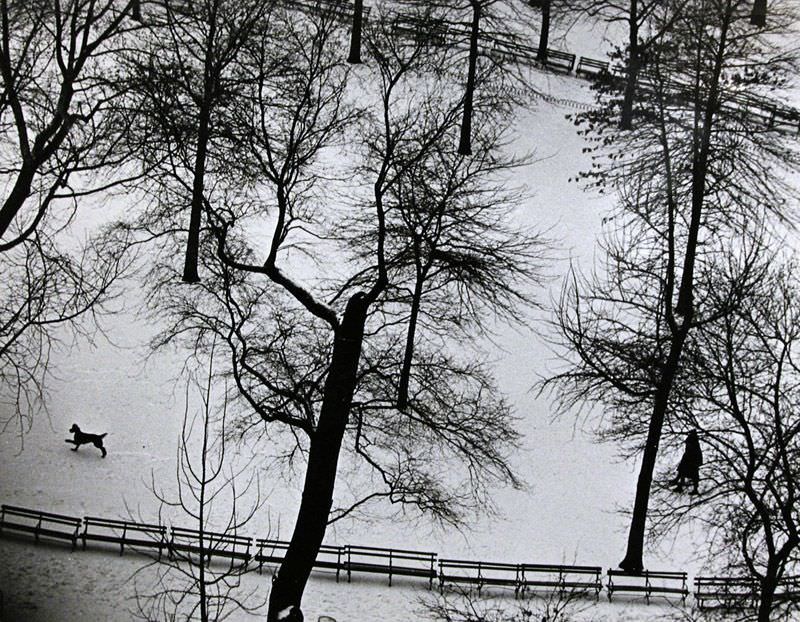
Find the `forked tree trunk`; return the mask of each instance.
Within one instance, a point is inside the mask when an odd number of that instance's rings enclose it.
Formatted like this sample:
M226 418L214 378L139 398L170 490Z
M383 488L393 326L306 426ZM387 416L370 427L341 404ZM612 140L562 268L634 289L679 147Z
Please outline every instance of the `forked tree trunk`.
M352 64L361 64L361 40L363 17L363 0L355 0L351 33L349 54L347 61Z
M547 59L547 52L549 41L550 17L550 0L544 0L541 5L542 13L542 21L538 48L537 53L537 60L541 63L545 63Z
M473 99L476 77L476 73L478 50L478 45L481 11L481 5L479 1L473 0L472 4L473 12L470 39L470 44L467 81L466 86L464 107L458 151L459 155L471 155L471 132L473 109Z
M352 402L361 350L368 303L363 293L357 293L348 301L341 324L336 332L329 371L325 382L323 399L316 428L311 436L302 498L290 544L272 585L269 601L268 622L276 622L278 613L292 606L300 608L303 593L325 533L331 507L340 449Z
M60 147L68 134L73 122L68 116L66 111L69 107L74 92L71 84L62 86L59 97L58 110L46 128L37 135L27 158L23 158L22 164L11 192L0 209L0 239L4 236L14 219L30 195L34 178L38 169L53 156Z

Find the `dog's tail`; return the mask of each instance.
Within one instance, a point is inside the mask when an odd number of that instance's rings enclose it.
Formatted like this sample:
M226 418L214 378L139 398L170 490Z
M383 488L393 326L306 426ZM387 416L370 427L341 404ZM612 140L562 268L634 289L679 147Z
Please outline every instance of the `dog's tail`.
M99 435L98 434L99 438L103 438L108 435L107 434L107 433L104 433Z

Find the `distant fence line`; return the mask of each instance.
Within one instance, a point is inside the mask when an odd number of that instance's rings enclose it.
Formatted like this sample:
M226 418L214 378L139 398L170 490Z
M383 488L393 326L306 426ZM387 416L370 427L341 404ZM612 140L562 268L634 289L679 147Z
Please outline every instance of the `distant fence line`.
M518 35L500 32L482 32L481 36L486 43L480 50L481 54L489 57L507 59L537 69L553 70L576 78L623 80L625 75L616 67L611 67L609 61L582 56L578 58L575 53L547 48L541 56L538 47L524 43ZM423 41L434 46L451 45L465 47L470 37L470 29L466 24L437 20L420 21L413 16L391 11L396 35ZM777 106L766 100L757 97L734 94L723 103L722 108L736 111L759 121L765 129L800 136L800 111L790 106ZM340 0L283 0L286 5L301 12L333 15L339 21L351 21L353 16L353 6ZM640 87L645 91L654 90L658 82L667 90L679 96L685 95L687 87L674 80L661 80L645 71L638 81ZM590 109L591 105L566 98L556 98L544 93L538 92L529 96L543 99L553 104L581 109ZM363 19L369 20L370 7L364 6Z
M512 588L516 597L529 592L565 592L598 599L604 590L610 602L614 594L639 595L649 604L653 597L680 600L684 605L691 594L700 608L747 609L757 607L759 582L751 577L694 577L694 593L689 592L687 572L646 570L636 574L614 569L607 569L605 585L601 566L554 564L512 563L444 558L433 552L355 545L322 545L314 564L314 569L335 572L337 583L344 574L350 583L353 573L369 573L387 576L390 587L395 576L424 580L430 590L436 581L441 591L448 585L465 585L475 587L479 592L484 588ZM70 516L4 504L0 508L0 536L32 536L37 544L43 539L67 541L75 551L81 541L83 551L89 542L119 545L122 556L126 545L135 551L146 548L157 548L159 560L164 550L173 559L198 562L222 557L239 564L241 571L257 570L260 574L264 565L280 565L289 546L288 541L198 530L128 520ZM778 601L797 601L800 597L800 577L789 577L782 580L777 596Z

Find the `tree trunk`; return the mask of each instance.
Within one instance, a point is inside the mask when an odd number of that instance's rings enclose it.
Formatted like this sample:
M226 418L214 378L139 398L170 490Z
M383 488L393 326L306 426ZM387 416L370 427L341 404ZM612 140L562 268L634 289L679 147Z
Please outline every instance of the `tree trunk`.
M196 157L193 173L193 181L191 211L182 282L193 283L199 282L198 266L199 252L199 243L203 202L204 181L209 135L210 121L215 76L213 54L216 31L216 4L210 16L210 23L205 52L204 67L203 98L200 104L198 133Z
M199 243L203 202L204 179L207 151L209 127L209 106L204 102L200 116L200 124L198 130L198 140L195 164L193 174L193 182L191 210L182 281L188 283L194 283L199 282L198 264L199 256Z
M347 62L353 64L361 64L361 39L363 16L363 0L355 0L349 52Z
M422 278L418 275L411 306L407 338L398 389L397 408L402 411L407 407L408 401L408 391L410 379L410 373L413 356L416 328L419 311L421 303L422 287Z
M463 114L458 151L459 155L471 155L471 131L473 108L473 97L475 85L478 50L478 44L481 10L480 2L472 1L473 13L471 29L468 71Z
M629 130L632 126L633 108L639 72L641 67L641 53L638 42L638 9L637 0L631 0L629 14L629 52L628 69L626 77L624 96L619 126L620 129Z
M303 494L293 534L283 561L274 580L269 600L268 622L276 622L279 612L292 606L300 608L303 593L325 533L333 496L339 454L354 392L368 304L363 293L358 292L348 302L341 324L335 334L333 350L317 426L311 436Z
M759 27L764 27L766 24L766 20L767 4L766 0L755 0L750 19L750 24Z
M550 0L545 0L542 4L542 21L537 56L537 61L541 63L545 63L547 59L547 52L549 39L550 19Z
M673 339L668 358L657 388L639 475L625 558L620 562L619 567L629 572L638 573L643 570L643 548L651 484L660 442L663 425L668 407L668 401L687 334L690 318L686 318L685 322Z
M0 239L4 236L17 214L30 194L36 167L23 165L10 194L0 209Z
M771 561L767 566L766 572L761 584L759 599L757 618L758 622L770 622L770 618L775 598L775 594L778 582L777 575L777 564Z

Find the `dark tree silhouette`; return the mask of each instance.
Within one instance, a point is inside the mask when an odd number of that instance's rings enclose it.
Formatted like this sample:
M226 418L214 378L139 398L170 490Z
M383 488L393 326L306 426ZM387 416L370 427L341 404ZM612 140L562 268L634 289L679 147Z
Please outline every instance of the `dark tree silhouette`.
M718 244L755 214L773 213L782 216L789 190L776 170L797 168L796 146L740 105L742 91L759 91L762 83L781 83L791 71L792 60L741 18L740 2L726 1L689 5L651 53L652 88L641 102L639 127L630 132L607 135L616 115L613 106L587 114L584 119L612 154L608 167L595 169L601 187L619 191L619 210L612 218L618 230L606 245L608 281L598 276L587 283L570 285L560 305L559 326L577 361L573 369L555 377L566 391L563 404L593 398L618 410L616 437L634 439L643 454L626 555L620 566L631 571L641 570L649 494L661 436L691 330L718 312L706 306L709 269L725 252ZM651 411L648 417L640 411L646 405Z
M504 54L492 54L487 51L492 49L490 45L483 45L493 33L501 33L509 42L520 40L521 28L513 24L519 21L520 13L516 3L506 0L400 0L400 6L422 8L426 12L419 11L415 21L420 28L430 30L442 39L439 44L448 46L454 55L462 48L467 47L463 111L457 152L461 155L472 155L471 143L475 113L475 91L483 65L491 65L494 69L515 61Z
M617 52L618 57L624 58L624 76L621 107L618 121L620 129L630 130L634 119L634 107L642 71L651 48L658 45L665 34L670 31L675 21L680 18L690 4L687 0L627 0L620 2L613 0L580 0L566 3L571 11L585 15L591 19L599 19L609 24L624 23L627 33L627 44Z
M766 0L754 0L752 12L750 16L750 24L759 27L763 27L766 25L767 9L767 4Z
M4 279L0 294L0 382L3 400L9 400L11 414L1 427L16 427L20 436L30 424L35 407L45 407L43 391L51 348L59 341L53 334L56 328L71 330L76 335L90 335L89 321L112 300L111 285L126 265L120 249L126 244L114 249L111 239L91 238L80 244L70 237L80 203L89 195L94 195L136 176L126 164L130 156L120 141L116 61L141 26L129 19L132 3L120 0L56 2L5 0L0 2L0 144L0 180L4 189L0 206L0 271Z
M361 63L361 45L364 14L363 0L354 0L353 14L348 62L353 64L357 64Z
M386 251L392 277L388 295L398 303L397 322L408 325L397 389L397 408L403 411L408 406L412 364L418 329L425 328L425 340L464 333L466 327L481 326L485 314L501 312L515 321L522 321L524 310L534 304L530 294L518 287L537 264L541 264L546 243L541 236L505 225L510 208L517 203L520 193L499 179L491 180L492 176L523 165L525 160L497 160L494 150L501 140L497 126L492 125L474 133L472 157L466 158L451 150L437 149L406 170L389 189L390 200L395 207L387 216L387 227L396 233ZM362 235L356 242L360 261L367 261L377 242L376 234L369 221L362 219L353 225ZM371 140L373 153L380 153L382 137L377 135ZM365 273L353 282L372 277Z
M696 426L702 434L705 457L702 495L681 498L658 486L652 516L656 533L673 530L685 520L699 520L709 534L708 563L721 575L752 577L758 586L756 620L791 619L797 612L797 602L791 595L796 589L800 539L797 515L798 462L800 422L796 413L800 375L794 351L800 334L800 300L794 260L776 253L762 243L756 251L738 258L739 270L717 273L712 294L739 289L743 284L734 276L749 262L751 277L746 297L710 322L699 326L688 347L684 373L692 385L675 400L673 426Z
M547 51L549 43L551 7L551 0L541 0L538 2L529 4L538 6L541 10L542 17L541 19L540 34L537 52L537 61L544 63L547 59Z
M267 17L274 3L251 0L200 0L196 2L178 3L161 0L149 4L149 26L144 43L146 54L137 53L130 56L125 92L132 112L128 124L127 141L147 167L151 194L167 193L177 203L175 220L180 222L184 200L190 211L181 281L194 284L199 280L198 259L204 197L213 187L217 174L226 174L225 163L219 161L219 152L234 139L229 129L221 122L242 97L242 75L236 58L252 33Z
M0 4L0 73L2 80L0 139L3 143L2 176L8 190L0 207L0 253L31 237L53 201L71 193L70 177L83 173L94 173L119 167L126 157L118 142L119 134L110 114L115 94L113 73L109 74L105 60L123 49L138 24L129 19L132 2L80 0L66 3L26 2L18 0L3 0Z
M415 347L406 412L396 410L397 374L404 360L407 326L391 319L408 316L409 297L398 300L395 293L413 277L410 257L395 254L414 245L402 214L424 221L427 209L439 214L446 228L439 246L419 256L433 259L439 287L459 292L444 320L460 315L464 332L482 327L471 314L483 305L513 320L523 281L537 281L538 251L523 249L514 238L535 239L498 222L506 206L497 205L500 174L516 163L500 156L510 118L502 88L487 88L479 103L488 112L480 133L481 157L474 165L454 152L464 100L452 93L459 76L447 60L447 49L395 37L393 21L379 14L366 25L364 43L376 72L370 82L375 96L355 108L348 64L336 54L343 34L329 16L275 11L241 62L250 72L249 115L238 118L244 139L235 161L240 167L235 184L205 204L217 255L204 257L209 278L191 296L179 289L157 286L156 301L174 320L163 341L187 337L201 350L215 333L230 347L230 373L249 411L271 431L289 428L289 459L306 459L303 493L290 543L271 589L269 620L290 607L299 608L308 577L330 521L348 517L374 499L414 507L446 523L459 524L467 513L487 506L488 483L518 483L505 458L515 439L510 410L480 361L463 361L448 349L441 326L431 343ZM461 184L462 197L450 197L429 176L440 171ZM406 193L410 183L432 185L419 191L443 206L413 205ZM481 240L486 256L472 255L459 244ZM265 248L250 234L266 223L270 232ZM352 146L335 162L329 156L346 137ZM334 494L338 472L352 488ZM245 419L241 430L252 429L254 421ZM437 297L423 295L420 308ZM440 478L444 463L451 481ZM303 256L311 257L311 264L295 263ZM434 225L425 234L433 240Z

